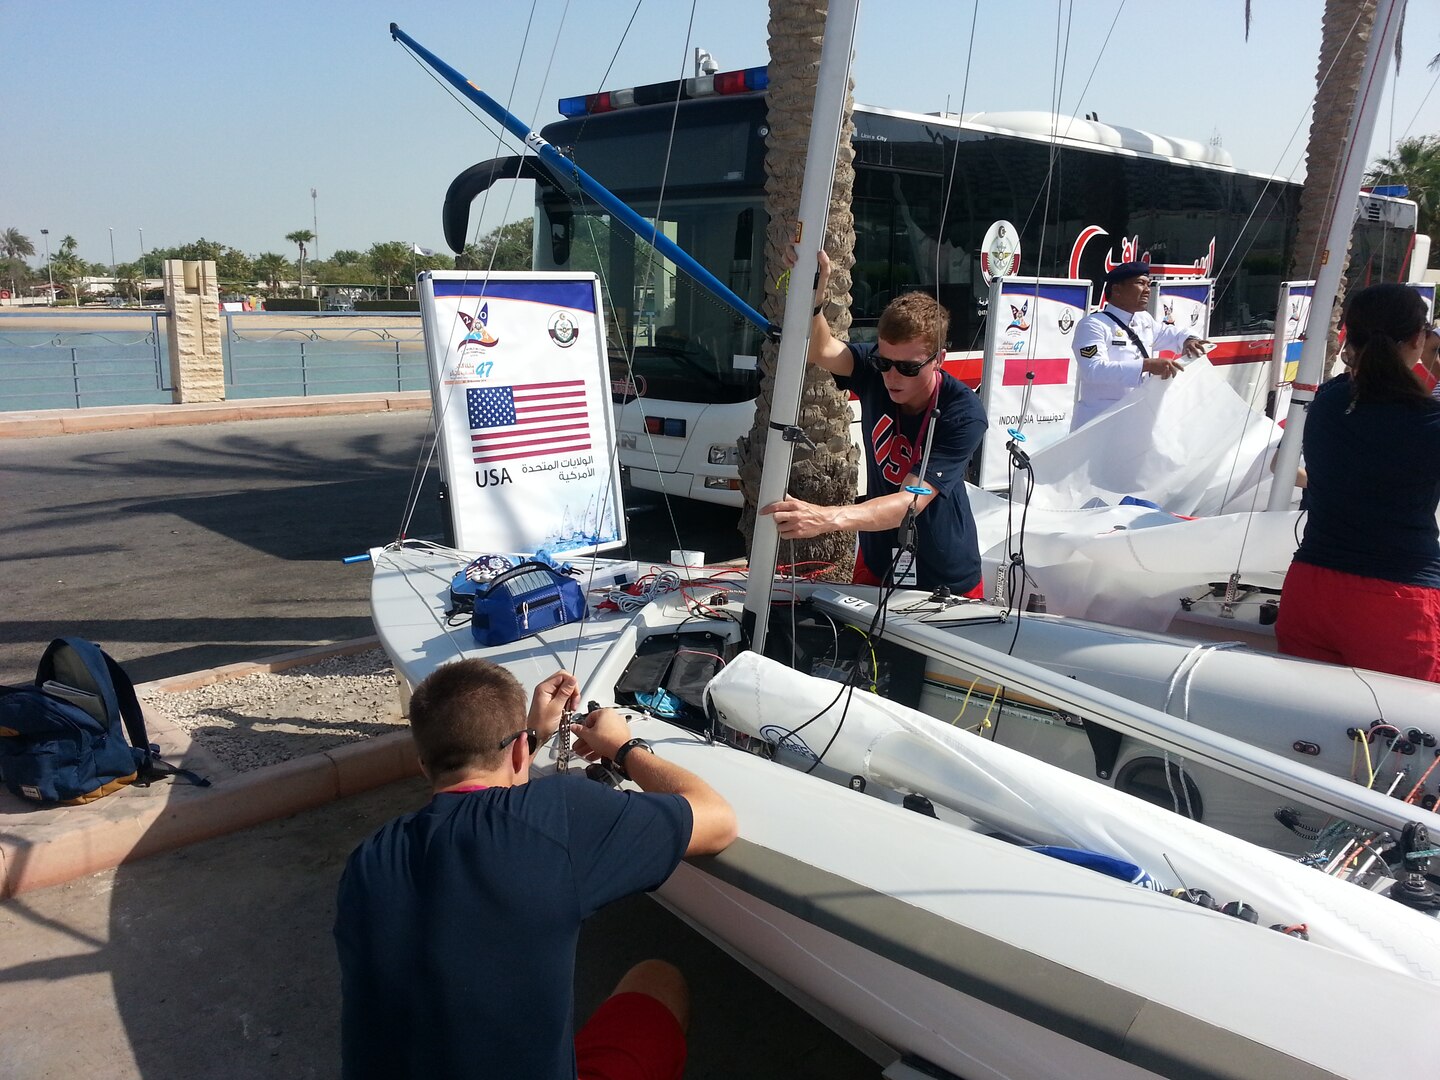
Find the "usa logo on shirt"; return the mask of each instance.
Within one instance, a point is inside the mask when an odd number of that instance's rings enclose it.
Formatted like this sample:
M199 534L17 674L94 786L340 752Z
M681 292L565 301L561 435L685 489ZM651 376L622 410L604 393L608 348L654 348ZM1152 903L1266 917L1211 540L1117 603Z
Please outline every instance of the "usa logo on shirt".
M898 486L911 471L911 466L915 460L915 449L909 438L900 431L893 417L887 414L881 416L872 428L871 443L875 462L885 480Z

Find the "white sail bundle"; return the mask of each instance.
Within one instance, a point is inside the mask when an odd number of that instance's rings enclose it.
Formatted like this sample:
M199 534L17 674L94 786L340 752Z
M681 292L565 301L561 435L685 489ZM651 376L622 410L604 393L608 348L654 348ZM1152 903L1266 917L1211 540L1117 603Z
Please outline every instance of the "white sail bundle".
M826 766L902 792L916 792L989 828L1036 845L1062 845L1093 851L1137 864L1167 888L1206 889L1221 903L1239 899L1257 909L1262 926L1306 924L1311 940L1379 966L1440 983L1440 921L1202 824L993 743L865 691L799 673L750 651L736 657L709 685L709 695L726 725L810 757L822 752Z

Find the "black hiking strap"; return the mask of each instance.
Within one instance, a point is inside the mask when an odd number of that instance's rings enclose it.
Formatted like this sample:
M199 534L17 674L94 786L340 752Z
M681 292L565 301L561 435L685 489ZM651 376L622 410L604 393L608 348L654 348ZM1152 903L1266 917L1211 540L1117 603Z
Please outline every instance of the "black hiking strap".
M104 662L116 694L117 702L130 744L144 755L143 769L148 770L155 755L155 751L148 737L142 709L135 692L132 680L119 664L101 648L100 655Z
M160 756L160 748L149 741L142 710L131 679L119 664L104 651L100 650L114 687L125 728L132 747L142 752L143 759L138 768L138 782L145 784L166 776L180 777L193 785L203 787L210 786L210 780L192 771L164 762Z
M1148 360L1150 357L1146 349L1130 325L1124 322L1107 307L1102 309L1101 313L1107 316L1126 333L1143 358Z

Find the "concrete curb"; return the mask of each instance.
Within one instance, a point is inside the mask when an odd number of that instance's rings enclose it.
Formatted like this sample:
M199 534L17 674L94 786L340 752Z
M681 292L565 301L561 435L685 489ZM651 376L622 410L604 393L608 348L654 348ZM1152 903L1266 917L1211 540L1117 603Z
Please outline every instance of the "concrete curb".
M23 411L0 413L0 438L19 438L253 420L430 409L431 399L428 391L401 391L389 393L292 397L185 404L98 407L94 408Z
M69 881L118 865L306 810L420 773L410 733L399 731L238 774L218 774L207 789L169 780L148 788L130 787L84 807L29 807L18 813L0 814L0 899ZM141 688L175 692L256 673L282 670L375 648L379 640L372 637L284 654L252 663L237 664L148 683Z

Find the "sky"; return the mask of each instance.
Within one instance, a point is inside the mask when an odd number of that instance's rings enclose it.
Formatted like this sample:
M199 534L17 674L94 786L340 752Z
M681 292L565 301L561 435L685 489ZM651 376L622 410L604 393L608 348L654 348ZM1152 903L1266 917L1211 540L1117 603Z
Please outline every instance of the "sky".
M388 34L391 20L537 129L556 118L559 97L692 75L694 47L705 47L724 70L766 63L766 0L643 0L627 36L634 0L424 0L288 0L226 5L170 0L44 3L0 0L0 148L0 229L13 226L31 238L43 259L41 228L49 228L52 249L69 233L90 262L129 261L145 250L208 238L254 253L295 254L285 234L311 228L320 256L394 239L444 251L439 210L451 178L472 163L509 152ZM1061 113L1098 112L1102 121L1202 141L1216 136L1240 168L1300 177L1319 46L1321 0L1254 0L1250 39L1244 37L1242 0L872 0L862 5L853 74L857 102L909 111L1050 110L1058 89ZM1440 3L1414 0L1406 19L1404 64L1388 83L1371 156L1382 154L1401 136L1440 133L1440 75L1425 66L1440 50ZM485 227L529 214L529 195L513 184L492 193ZM1057 36L1068 34L1068 48L1057 62Z

